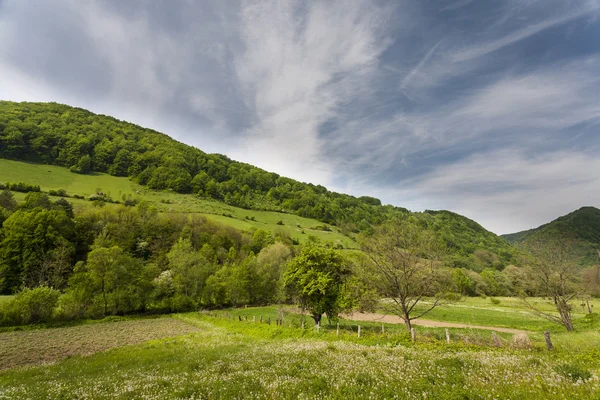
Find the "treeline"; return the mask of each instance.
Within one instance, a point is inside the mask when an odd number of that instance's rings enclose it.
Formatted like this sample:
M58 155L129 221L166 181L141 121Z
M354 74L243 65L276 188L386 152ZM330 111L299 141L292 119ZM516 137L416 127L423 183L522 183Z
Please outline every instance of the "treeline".
M364 254L351 251L349 258L342 252L326 248L310 237L307 244L299 249L285 233L272 233L260 229L249 232L242 232L195 215L160 213L144 200L135 206L117 205L91 208L75 213L71 204L63 197L53 201L44 193L30 191L19 204L8 189L0 193L0 294L16 294L13 300L0 306L0 325L16 325L60 319L94 318L135 313L163 313L248 305L261 305L311 299L318 309L322 307L321 298L310 298L318 292L332 304L333 310L355 307L369 309L376 305L379 298L389 296L387 292L378 292L374 284L377 280L363 266ZM465 296L494 296L541 295L545 293L535 273L535 262L524 259L524 267L509 266L500 270L498 260L486 253L474 253L480 260L480 271L464 268L453 268L457 256L449 252L443 236L434 230L436 218L428 222L413 215L403 217L414 232L425 230L435 236L444 250L435 265L443 270L444 291ZM359 242L374 240L396 240L407 232L401 230L398 235L378 236L361 235ZM397 243L387 251L396 269L404 264L396 263ZM337 272L343 276L342 288L329 270L335 263ZM589 269L582 277L592 283L598 271ZM588 286L590 294L599 295L599 286ZM421 260L413 259L415 269L422 270ZM425 291L418 296L433 296L438 292ZM294 289L290 292L290 277L295 277ZM413 288L421 285L417 275ZM319 275L311 269L323 268Z
M223 201L234 206L252 209L285 211L333 224L340 224L350 231L365 229L371 224L381 223L387 214L396 208L389 206L384 208L378 199L366 196L358 198L329 191L323 186L300 182L271 173L247 164L233 161L222 155L205 153L195 148L176 141L161 133L106 116L96 115L86 110L53 103L18 103L2 101L0 105L0 157L63 166L76 173L104 172L117 176L127 176L152 189L169 189L179 193L192 193Z
M0 101L0 157L64 166L76 173L104 172L117 176L127 176L139 183L153 189L196 194L203 197L215 199L241 208L287 212L335 225L345 234L370 233L374 225L379 225L395 215L410 213L406 209L382 205L378 199L369 196L355 197L329 191L323 186L300 182L268 172L247 164L233 161L222 155L205 153L193 147L180 143L161 133L106 116L96 115L86 110L53 103L19 103ZM517 252L502 239L484 229L474 222L456 214L444 211L437 212L415 213L423 225L437 230L454 254L454 266L480 271L489 266L498 269L516 262Z
M4 324L36 322L44 318L23 310L39 309L43 303L51 302L54 306L53 316L63 318L97 317L107 315L119 315L137 312L167 312L193 310L199 307L217 307L273 303L281 293L280 278L282 265L294 254L291 239L282 234L273 234L260 229L248 234L210 221L203 217L174 214L158 214L155 208L143 202L134 207L120 205L110 208L93 208L75 216L71 204L62 198L53 202L46 194L34 192L27 194L22 204L17 204L10 192L5 190L0 195L0 293L18 295L4 314Z

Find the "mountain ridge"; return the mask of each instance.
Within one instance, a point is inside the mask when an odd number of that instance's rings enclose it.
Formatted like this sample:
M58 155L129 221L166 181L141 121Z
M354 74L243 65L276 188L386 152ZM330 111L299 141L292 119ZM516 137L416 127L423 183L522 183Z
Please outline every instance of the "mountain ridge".
M222 154L208 154L197 148L180 142L163 133L108 116L98 115L83 109L55 103L36 103L0 101L0 158L55 165L68 168L74 173L85 174L101 172L116 176L127 176L136 183L154 190L167 190L179 193L190 193L244 209L284 212L318 220L335 226L345 235L352 236L359 232L368 233L373 227L396 215L414 215L424 225L436 229L456 255L456 265L480 270L486 267L500 268L513 262L516 253L506 241L470 219L450 211L431 211L412 213L405 208L382 204L378 198L367 196L356 197L330 191L323 186L300 182L250 165L232 160ZM490 253L489 257L475 257L477 250Z
M554 220L535 228L510 234L499 235L512 245L517 246L527 247L527 243L534 240L543 239L550 237L555 238L560 238L575 241L575 248L571 257L580 264L586 266L596 264L598 260L597 249L600 249L600 209L593 206L584 206L574 211L559 217Z

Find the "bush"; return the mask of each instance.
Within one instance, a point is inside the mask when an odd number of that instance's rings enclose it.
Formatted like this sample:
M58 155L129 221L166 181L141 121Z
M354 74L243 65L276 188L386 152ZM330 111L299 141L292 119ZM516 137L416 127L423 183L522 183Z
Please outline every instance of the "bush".
M490 296L490 300L492 304L497 305L501 303L502 302L498 299L491 297Z
M282 220L278 220L277 223L277 225L284 225L284 222Z
M67 191L66 190L61 188L62 189L54 190L49 190L48 193L50 196L65 197L70 197L67 193Z
M26 288L15 296L15 298L6 306L4 314L3 324L8 325L19 325L51 321L54 309L57 305L60 294L58 291L48 287L42 286L32 289Z
M25 183L22 182L14 183L7 182L5 187L13 191L21 192L25 193L32 192L40 192L41 190L39 185L32 185Z

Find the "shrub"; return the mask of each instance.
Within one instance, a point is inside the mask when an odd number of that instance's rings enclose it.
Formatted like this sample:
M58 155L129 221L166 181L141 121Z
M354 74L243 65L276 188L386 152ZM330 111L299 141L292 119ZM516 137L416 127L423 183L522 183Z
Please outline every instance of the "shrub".
M25 193L32 192L40 192L41 190L39 185L32 185L25 183L22 182L14 183L7 182L6 185L7 188L13 191L21 192Z
M18 325L50 321L58 301L60 295L59 291L44 286L31 289L26 288L15 296L15 298L6 306L3 324Z
M490 300L492 304L497 305L501 303L502 302L498 299L491 297L490 296Z
M67 191L66 190L61 188L62 189L54 190L49 190L48 193L50 196L65 197L70 197L67 193Z
M284 225L284 222L282 220L278 220L277 223L277 225Z

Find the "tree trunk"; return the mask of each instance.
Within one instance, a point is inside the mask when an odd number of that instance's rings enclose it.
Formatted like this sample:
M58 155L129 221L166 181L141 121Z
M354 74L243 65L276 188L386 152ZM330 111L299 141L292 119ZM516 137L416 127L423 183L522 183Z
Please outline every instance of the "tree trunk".
M312 314L312 317L315 323L315 325L320 325L321 320L322 318L322 314Z
M571 316L570 308L568 304L562 299L557 299L559 300L554 300L561 319L562 323L568 331L573 331L574 329Z
M410 333L412 328L411 320L410 319L407 313L403 313L405 314L402 317L403 319L408 332Z

